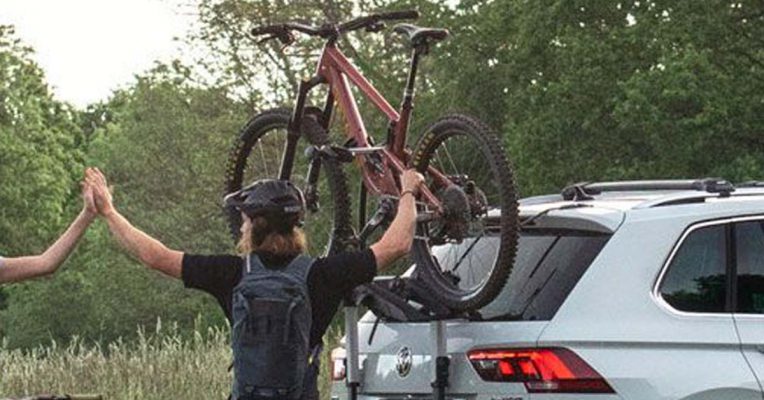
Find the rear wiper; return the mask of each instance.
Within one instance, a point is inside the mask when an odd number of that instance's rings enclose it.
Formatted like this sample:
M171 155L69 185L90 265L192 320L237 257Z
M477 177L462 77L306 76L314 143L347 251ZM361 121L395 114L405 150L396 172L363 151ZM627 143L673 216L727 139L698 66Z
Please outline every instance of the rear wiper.
M535 214L528 218L519 225L521 229L526 227L531 224L536 220L552 211L572 209L586 207L593 207L589 204L579 203L571 203L573 204L568 204L557 207L546 209Z

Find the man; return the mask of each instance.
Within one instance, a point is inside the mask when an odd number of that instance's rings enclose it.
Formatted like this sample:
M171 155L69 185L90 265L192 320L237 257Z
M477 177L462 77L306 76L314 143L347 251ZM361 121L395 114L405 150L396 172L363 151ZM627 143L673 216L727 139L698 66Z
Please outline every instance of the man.
M83 208L79 214L64 233L42 254L36 255L4 258L0 255L0 283L15 282L53 274L58 268L65 261L76 246L78 242L97 215L97 211L93 203L92 192L88 185L83 185L82 193L83 201Z
M271 180L260 181L226 197L226 205L235 207L243 213L242 237L239 247L242 255L193 255L170 249L134 227L115 210L104 176L96 169L87 170L87 183L92 187L97 208L106 220L110 229L121 245L149 267L183 280L186 287L200 289L214 295L232 325L232 345L234 349L234 400L273 398L317 398L318 355L324 334L343 298L355 287L371 281L376 273L410 251L416 224L415 198L424 178L412 169L401 175L402 189L396 216L382 238L368 249L346 252L313 260L301 255L306 249L304 233L299 227L304 209L302 194L288 182ZM300 332L299 328L291 325L293 320L282 314L301 313L299 304L294 302L285 307L278 300L259 297L268 287L257 286L259 278L274 270L279 271L279 276L293 284L299 298L301 273L306 274L309 309L310 323L305 336L308 348L312 349L313 361L304 374L288 368L266 368L254 354L270 360L268 366L301 365L284 360L273 347L263 346L252 332L288 332L282 336L284 348L291 348L292 332ZM251 383L278 379L289 374L298 392L262 392ZM238 318L243 313L257 314L249 308L257 308L264 313L273 312L264 320L255 321ZM301 325L297 317L294 324Z

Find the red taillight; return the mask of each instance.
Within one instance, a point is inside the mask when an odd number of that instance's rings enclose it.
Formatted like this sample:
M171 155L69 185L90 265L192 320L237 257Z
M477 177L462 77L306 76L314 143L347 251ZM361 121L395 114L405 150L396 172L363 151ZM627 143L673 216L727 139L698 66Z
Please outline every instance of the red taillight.
M330 354L330 365L332 373L332 381L340 381L345 379L346 375L346 353L345 349L341 347L337 347L332 350Z
M476 371L483 380L498 382L523 382L530 393L615 393L605 379L601 376L583 360L570 350L562 348L538 348L540 349L474 350L468 353L468 357Z

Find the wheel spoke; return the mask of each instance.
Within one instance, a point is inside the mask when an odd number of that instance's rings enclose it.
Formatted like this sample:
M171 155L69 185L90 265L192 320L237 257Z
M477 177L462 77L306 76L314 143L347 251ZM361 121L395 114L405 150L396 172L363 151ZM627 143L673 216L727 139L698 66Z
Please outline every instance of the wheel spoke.
M483 236L482 232L478 237L474 239L467 249L462 255L455 265L451 270L452 273L456 273L457 270L461 264L470 252L480 240Z
M460 172L453 161L453 160L448 149L448 145L444 146L445 152L448 160L451 165L454 172L454 175L459 175Z
M267 176L271 176L269 171L268 166L269 162L266 161L265 153L263 147L264 146L258 146L260 151L262 161L263 168L265 171Z

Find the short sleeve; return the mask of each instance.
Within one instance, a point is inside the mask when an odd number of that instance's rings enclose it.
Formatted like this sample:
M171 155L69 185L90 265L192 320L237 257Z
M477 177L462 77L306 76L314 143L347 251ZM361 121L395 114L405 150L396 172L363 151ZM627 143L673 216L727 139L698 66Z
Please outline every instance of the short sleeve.
M364 249L366 250L344 252L323 258L317 260L311 270L311 278L333 288L333 289L344 293L358 286L372 281L376 274L376 259L371 249Z
M197 289L205 291L216 297L220 298L230 293L241 277L242 265L242 258L234 255L202 255L184 254L182 264L182 277L185 287Z

